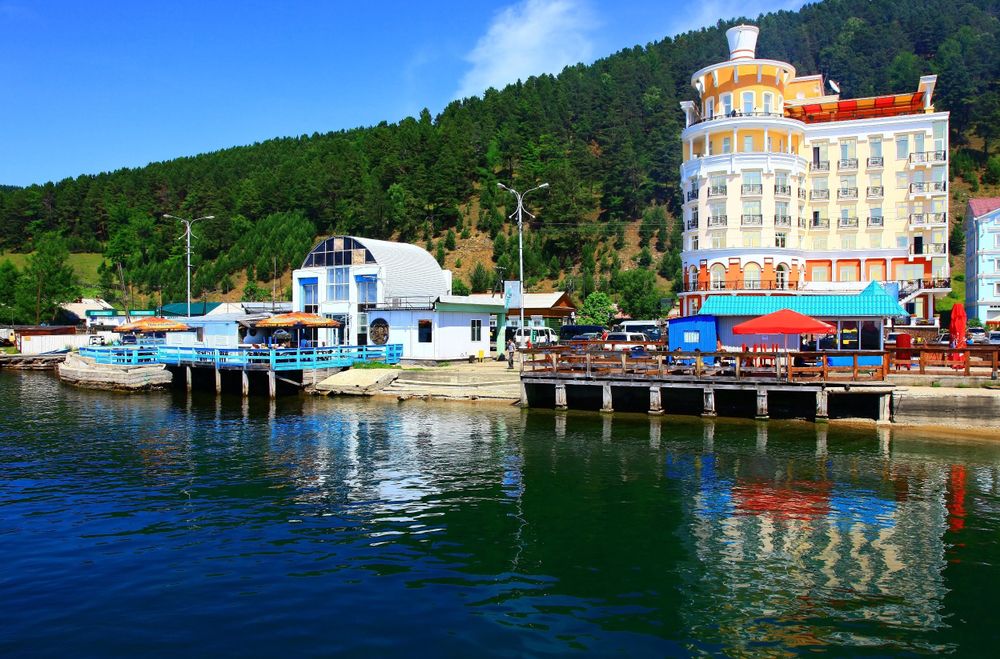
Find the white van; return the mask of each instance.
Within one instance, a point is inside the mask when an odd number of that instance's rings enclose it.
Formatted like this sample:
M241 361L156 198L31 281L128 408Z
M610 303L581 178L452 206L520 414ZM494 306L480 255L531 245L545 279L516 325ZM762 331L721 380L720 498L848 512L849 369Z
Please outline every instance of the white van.
M618 326L618 331L629 333L644 333L648 339L655 342L660 341L662 334L662 330L660 324L655 320L629 320L621 322Z
M546 327L528 327L515 329L513 339L516 345L520 348L526 347L529 340L532 346L536 346L554 343L558 342L558 334L550 328Z

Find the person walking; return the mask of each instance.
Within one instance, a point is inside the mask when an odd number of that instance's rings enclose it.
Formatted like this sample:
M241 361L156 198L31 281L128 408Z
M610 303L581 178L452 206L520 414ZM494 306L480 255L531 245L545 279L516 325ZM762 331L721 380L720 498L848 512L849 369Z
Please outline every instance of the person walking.
M514 359L514 355L516 348L514 340L510 339L507 345L507 351L508 369L511 370L513 369Z

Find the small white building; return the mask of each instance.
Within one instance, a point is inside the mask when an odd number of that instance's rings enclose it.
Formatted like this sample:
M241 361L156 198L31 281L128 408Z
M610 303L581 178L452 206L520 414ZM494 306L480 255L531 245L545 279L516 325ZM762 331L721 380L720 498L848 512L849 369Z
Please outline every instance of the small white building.
M451 295L452 274L441 267L430 253L416 245L348 236L335 236L322 241L306 256L301 267L293 272L293 310L324 315L341 323L337 328L311 330L311 338L319 345L381 345L387 343L403 344L403 359L448 360L490 355L490 322L503 324L504 304Z

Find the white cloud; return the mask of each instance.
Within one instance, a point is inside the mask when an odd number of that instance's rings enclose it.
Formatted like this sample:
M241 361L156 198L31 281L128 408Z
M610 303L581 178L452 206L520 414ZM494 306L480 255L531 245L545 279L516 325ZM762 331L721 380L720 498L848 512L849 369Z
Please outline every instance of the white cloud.
M471 66L462 79L456 96L460 98L480 94L490 87L500 88L510 83L543 73L556 73L566 66L591 59L593 46L590 35L596 24L588 7L580 0L526 0L507 7L496 15L485 33L466 57Z
M805 4L806 0L704 0L700 3L689 5L697 11L678 12L677 19L670 24L669 31L671 36L694 30L713 26L720 20L727 20L741 16L751 19L756 19L760 14L785 10L797 10Z

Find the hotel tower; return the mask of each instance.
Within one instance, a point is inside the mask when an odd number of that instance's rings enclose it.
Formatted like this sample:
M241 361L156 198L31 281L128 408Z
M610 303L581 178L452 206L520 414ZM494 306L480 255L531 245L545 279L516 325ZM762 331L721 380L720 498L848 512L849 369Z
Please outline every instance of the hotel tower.
M855 293L872 281L885 282L909 314L907 324L934 324L934 299L949 292L948 237L948 112L936 112L931 101L937 76L921 76L915 92L843 100L836 84L817 75L800 76L789 63L755 57L758 27L742 25L727 30L730 59L699 70L690 78L699 100L680 103L685 115L681 176L684 226L682 315L696 314L709 295L807 295L811 293Z

